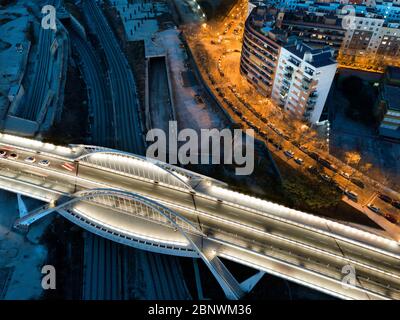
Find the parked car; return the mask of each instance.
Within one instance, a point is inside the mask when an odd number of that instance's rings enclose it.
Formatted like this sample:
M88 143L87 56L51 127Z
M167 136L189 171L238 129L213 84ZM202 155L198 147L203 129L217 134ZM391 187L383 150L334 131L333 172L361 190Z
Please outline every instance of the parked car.
M309 152L308 155L312 158L317 161L319 160L319 155L317 153L313 152Z
M385 218L390 222L394 224L398 223L397 222L397 221L393 216L389 215L385 215Z
M340 175L347 179L350 179L350 174L346 172L342 171L341 170Z
M398 209L400 209L400 201L394 201L393 200L392 205Z
M294 160L297 164L301 165L305 162L304 161L302 158L296 157Z
M292 151L288 150L284 151L285 156L289 158L289 159L292 158L293 158L294 154Z
M345 194L351 199L356 201L358 198L358 194L356 192L349 190L345 190Z
M380 212L380 208L377 207L371 204L368 204L367 207L372 211L376 213L379 213Z
M322 179L328 182L330 182L332 180L330 176L324 173L320 173L322 174L320 175Z
M356 178L351 178L350 181L359 187L363 189L364 187L365 189L365 187L364 183L360 180Z
M0 158L5 158L7 154L8 153L4 150L0 150Z
M319 173L318 169L315 167L310 165L307 169L310 173L317 174Z
M392 203L392 198L391 198L388 196L384 194L380 193L378 196L380 199L388 203Z

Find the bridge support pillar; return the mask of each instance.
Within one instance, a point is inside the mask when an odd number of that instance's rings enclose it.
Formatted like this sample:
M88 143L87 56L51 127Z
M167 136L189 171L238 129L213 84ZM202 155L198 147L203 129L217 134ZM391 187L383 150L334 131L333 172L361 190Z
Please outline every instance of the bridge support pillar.
M51 204L46 204L28 213L27 212L26 208L25 206L25 211L26 211L24 215L21 215L21 207L20 210L20 218L15 221L13 228L21 232L28 232L30 225L36 221L46 216L54 211L54 206Z
M264 271L260 271L258 272L241 283L240 286L244 292L245 291L247 293L251 291L254 287L261 279L265 273Z
M18 205L19 213L19 217L22 218L27 215L28 211L23 199L22 200L22 195L18 193L17 195Z

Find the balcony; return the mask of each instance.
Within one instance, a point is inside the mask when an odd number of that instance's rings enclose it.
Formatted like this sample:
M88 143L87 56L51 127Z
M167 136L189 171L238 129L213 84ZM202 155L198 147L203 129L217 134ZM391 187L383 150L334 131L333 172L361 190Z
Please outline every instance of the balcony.
M298 67L300 64L300 62L293 59L294 58L289 58L288 61Z
M289 72L290 74L294 72L294 68L291 66L287 65L285 68L285 72L286 70L288 74Z
M286 80L291 80L292 78L292 73L287 73L283 74L284 78L288 79Z
M314 72L313 70L306 68L304 71L305 73L311 76L313 76Z

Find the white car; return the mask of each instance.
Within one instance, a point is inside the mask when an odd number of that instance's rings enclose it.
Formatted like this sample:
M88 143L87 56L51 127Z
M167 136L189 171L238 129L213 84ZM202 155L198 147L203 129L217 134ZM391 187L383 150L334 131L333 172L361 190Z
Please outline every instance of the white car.
M26 158L25 161L26 162L30 163L34 163L36 161L35 157L31 156L30 156Z
M379 213L380 212L380 208L377 207L371 204L367 205L367 207L372 211L376 213Z
M7 155L7 152L3 150L0 150L0 157L3 158Z
M50 165L50 161L45 159L41 160L37 163L41 166L48 167Z

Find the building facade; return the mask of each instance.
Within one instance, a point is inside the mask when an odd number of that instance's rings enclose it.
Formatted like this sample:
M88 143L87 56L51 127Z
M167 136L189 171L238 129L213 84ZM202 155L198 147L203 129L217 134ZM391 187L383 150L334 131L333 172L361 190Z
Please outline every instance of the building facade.
M319 121L337 69L337 63L333 57L333 50L328 47L321 49L312 48L311 46L298 41L297 43L287 45L281 48L279 59L271 96L276 103L286 111L291 113L299 118L315 123Z
M321 43L317 45L304 43L299 36L288 36L293 32L283 27L284 13L275 8L263 6L254 8L246 21L242 48L240 72L260 93L273 99L281 108L295 115L312 123L319 121L333 79L337 68L337 64L334 58L335 50Z
M275 17L278 13L277 10L269 9L265 7L256 7L252 12L246 21L243 39L240 68L241 74L245 76L249 82L253 84L263 95L270 96L272 88L281 46L287 43L288 40L286 34L278 29L274 28L275 22Z

